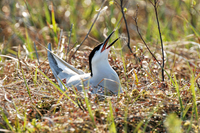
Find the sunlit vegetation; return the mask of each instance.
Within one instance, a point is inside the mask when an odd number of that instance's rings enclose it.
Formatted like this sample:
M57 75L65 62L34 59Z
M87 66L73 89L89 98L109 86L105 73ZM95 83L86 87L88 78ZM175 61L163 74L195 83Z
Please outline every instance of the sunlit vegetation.
M134 0L124 1L123 5L129 30L130 38L130 44L133 54L130 51L127 46L127 32L126 28L120 7L120 0L103 2L99 0L1 0L0 3L0 117L0 132L172 132L176 133L181 132L200 132L200 60L200 2L197 0L159 0L158 14L164 47L165 55L165 81L162 82L161 70L162 70L146 48L137 32L134 19L138 8L137 20L139 29L142 36L152 52L161 64L162 60L162 55L158 28L154 9L151 3L147 0ZM52 43L53 49L63 59L77 68L89 73L88 56L91 50L98 44L103 41L108 34L112 32L116 27L116 31L110 41L120 37L120 40L111 49L109 57L109 62L119 75L122 87L124 92L117 96L111 95L106 97L77 92L75 88L66 88L66 92L61 91L51 71L47 58L47 51L41 45L46 47L49 41ZM91 30L88 36L81 46L80 45L91 27ZM95 22L95 19L100 11L99 17ZM75 54L75 52L79 45L80 47ZM84 89L88 89L86 85Z

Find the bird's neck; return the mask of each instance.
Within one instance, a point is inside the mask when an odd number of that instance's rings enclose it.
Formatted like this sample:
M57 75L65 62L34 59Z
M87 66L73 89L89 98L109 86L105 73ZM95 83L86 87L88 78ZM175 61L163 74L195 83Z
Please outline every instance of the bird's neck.
M111 75L109 74L113 73L114 70L113 69L110 65L108 61L109 60L103 60L105 61L100 61L94 64L93 63L92 70L93 76L91 76L95 78L96 77L101 77L101 75L105 75L103 76L107 75Z

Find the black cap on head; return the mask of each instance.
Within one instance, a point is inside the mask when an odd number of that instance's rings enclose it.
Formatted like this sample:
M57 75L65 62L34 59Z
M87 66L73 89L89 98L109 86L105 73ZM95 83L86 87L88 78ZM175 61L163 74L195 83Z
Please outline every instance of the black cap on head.
M96 51L98 51L103 43L100 44L94 48L91 52L89 56L89 68L91 72L91 76L93 76L92 69L92 62L91 62L94 55Z

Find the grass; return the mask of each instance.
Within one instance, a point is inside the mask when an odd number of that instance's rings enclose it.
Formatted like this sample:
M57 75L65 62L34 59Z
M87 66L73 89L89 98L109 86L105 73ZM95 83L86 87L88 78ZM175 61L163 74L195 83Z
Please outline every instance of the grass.
M138 22L141 34L156 57L161 62L161 52L155 14L152 5L147 1L130 1L126 6L126 16L131 38L130 43L132 50L141 61L139 63L130 52L126 46L127 40L127 34L126 27L123 20L121 22L122 15L120 11L120 6L115 1L108 1L103 4L99 1L93 1L87 0L83 1L71 0L67 1L63 0L51 1L10 0L9 2L2 0L0 4L1 9L0 16L0 93L0 132L112 132L199 132L200 96L200 81L199 77L200 69L199 51L200 41L200 10L199 8L200 2L196 1L182 1L180 0L173 2L169 0L161 1L158 10L158 15L160 23L165 53L165 83L161 82L161 69L148 52L138 36L133 18L137 6L139 7ZM109 62L118 74L123 88L124 92L117 96L99 97L99 96L76 92L76 88L66 88L66 92L60 89L50 69L47 57L47 51L38 44L38 42L46 46L48 42L52 42L55 53L63 52L63 59L68 59L67 61L75 67L89 73L88 56L92 48L105 39L104 34L107 35L117 26L117 30L111 40L113 40L120 36L121 38L111 50L109 57ZM91 26L101 6L104 9L108 8L102 12L92 28ZM89 37L83 43L79 50L73 55L76 48L84 39L90 29Z

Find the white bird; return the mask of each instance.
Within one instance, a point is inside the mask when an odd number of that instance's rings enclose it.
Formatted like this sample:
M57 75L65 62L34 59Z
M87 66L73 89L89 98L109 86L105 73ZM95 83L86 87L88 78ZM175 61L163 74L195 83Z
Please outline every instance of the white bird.
M110 65L108 61L108 54L112 45L118 40L118 38L114 41L108 46L107 45L108 42L114 31L105 39L105 41L96 47L92 50L89 56L89 63L90 73L85 73L82 71L77 69L60 58L51 51L51 44L48 45L48 58L50 67L55 77L59 84L60 88L65 92L65 88L61 82L62 81L65 85L67 87L73 87L77 88L78 91L82 91L83 87L83 84L86 88L89 84L90 90L91 92L95 94L103 94L108 91L110 91L115 94L117 94L122 91L120 81L118 75Z

